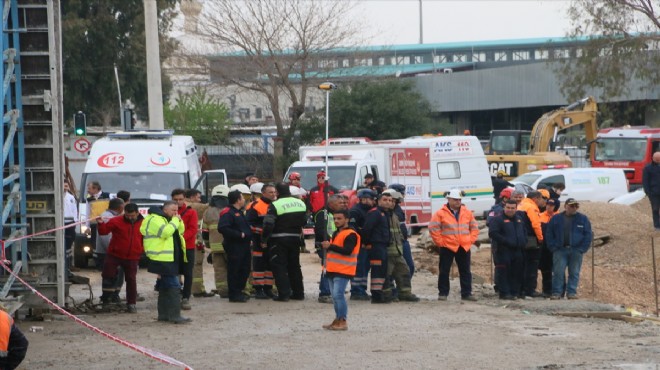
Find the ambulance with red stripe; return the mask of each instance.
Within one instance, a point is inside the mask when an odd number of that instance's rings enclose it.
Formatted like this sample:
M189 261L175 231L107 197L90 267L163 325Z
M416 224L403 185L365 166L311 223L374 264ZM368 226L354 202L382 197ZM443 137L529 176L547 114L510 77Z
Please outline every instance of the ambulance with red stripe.
M351 198L351 205L357 202L356 191L363 186L365 174L373 174L375 178L389 184L398 183L405 186L406 192L402 207L406 214L406 222L417 229L427 225L433 213L447 202L443 194L453 188L457 188L467 192L463 202L480 218L494 203L491 179L486 158L479 140L474 136L427 136L393 140L373 141L366 138L333 138L329 140L327 148L329 183ZM322 145L301 147L299 151L300 159L290 166L285 177L292 172L300 172L302 188L310 189L315 185L317 172L325 168L326 146Z

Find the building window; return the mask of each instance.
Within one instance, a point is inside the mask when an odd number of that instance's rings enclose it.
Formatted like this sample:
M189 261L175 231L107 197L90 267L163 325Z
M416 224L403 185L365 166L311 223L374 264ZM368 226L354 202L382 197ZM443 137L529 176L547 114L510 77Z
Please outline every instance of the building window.
M548 59L548 54L549 56L548 50L540 49L542 50L535 50L535 57L533 57L537 60L544 60Z
M525 60L529 60L530 55L529 51L517 50L518 51L513 51L512 59L515 61Z
M434 55L433 59L434 61L434 63L445 63L450 62L447 55L445 54L441 54L439 55Z
M555 49L553 53L553 55L555 59L568 58L569 56L569 50L567 49Z
M462 54L458 53L459 54L454 54L454 58L453 61L456 62L464 62L467 60L467 56L466 54Z
M255 119L262 119L262 108L255 108Z
M342 62L342 66L343 68L347 68L350 67L350 63L349 59L343 59Z
M472 62L485 62L486 60L486 53L484 52L475 52L473 53L472 54Z
M495 61L499 61L497 62L503 61L507 61L507 53L502 51L498 52L495 52Z
M423 64L423 56L414 56L414 64Z
M385 65L385 58L383 57L379 57L378 60L378 65L381 66Z
M372 66L372 59L368 58L364 58L366 59L355 59L354 61L354 65L357 66Z
M396 56L391 58L391 64L394 65L405 65L410 64L410 57L408 56Z

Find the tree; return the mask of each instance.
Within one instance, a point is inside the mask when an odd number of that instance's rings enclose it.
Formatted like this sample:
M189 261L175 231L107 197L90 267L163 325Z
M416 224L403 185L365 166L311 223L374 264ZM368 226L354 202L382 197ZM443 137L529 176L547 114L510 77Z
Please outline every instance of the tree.
M164 116L166 127L174 129L177 134L188 135L192 136L197 144L204 145L216 145L226 141L229 135L228 126L232 125L229 116L229 109L217 99L210 96L205 88L195 87L191 93L181 95L175 99L174 106L166 105L164 111Z
M351 21L350 11L354 4L349 1L303 0L252 0L248 1L226 0L208 1L205 15L198 22L198 36L223 51L222 60L210 63L211 73L220 83L233 85L255 92L268 100L277 132L276 153L281 150L284 155L288 154L300 120L305 111L309 88L316 89L319 82L317 71L310 73L310 66L317 65L319 55L325 50L349 46L357 32L356 23Z
M118 68L121 90L123 100L129 99L136 104L137 111L141 116L146 116L147 95L145 33L144 26L144 9L142 0L72 0L62 2L62 28L64 103L64 117L69 117L78 110L86 111L90 125L107 125L113 122L120 122L117 89L114 71L114 65ZM173 40L165 35L169 32L177 0L157 0L159 17L160 49L161 62L169 56L175 46ZM164 96L171 88L169 80L164 74L162 78Z
M576 58L565 59L556 70L561 82L562 93L571 101L582 98L594 89L601 90L600 100L629 94L630 85L629 81L643 81L647 86L655 87L660 81L660 56L657 51L660 39L660 16L655 9L660 5L660 1L644 0L576 0L571 3L568 12L573 27L568 36L577 40L586 40Z
M331 137L368 137L375 140L400 138L436 132L433 128L430 104L416 90L412 81L400 79L387 79L372 81L360 81L348 86L333 91L330 96L330 122L329 129Z

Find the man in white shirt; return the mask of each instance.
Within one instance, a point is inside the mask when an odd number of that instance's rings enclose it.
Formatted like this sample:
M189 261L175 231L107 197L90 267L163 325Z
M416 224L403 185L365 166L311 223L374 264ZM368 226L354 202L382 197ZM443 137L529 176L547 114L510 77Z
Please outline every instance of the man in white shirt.
M78 222L78 211L76 199L70 192L70 186L68 182L64 180L63 186L64 192L63 196L64 218L64 225L66 226ZM70 270L72 254L72 248L76 235L76 228L72 226L65 229L65 276L68 278L71 274Z

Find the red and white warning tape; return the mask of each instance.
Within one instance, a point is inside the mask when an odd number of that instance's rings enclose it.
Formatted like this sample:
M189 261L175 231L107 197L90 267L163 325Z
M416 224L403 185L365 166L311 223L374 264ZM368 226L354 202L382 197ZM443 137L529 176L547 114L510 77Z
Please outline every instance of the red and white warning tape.
M86 223L88 221L81 221L81 222L69 224L65 226L9 240L4 240L0 241L2 248L2 262L0 264L8 273L12 275L32 292L43 300L49 305L61 313L90 330L146 356L166 364L173 365L188 370L193 370L192 367L171 357L157 351L140 346L129 342L119 337L104 331L88 323L63 309L42 294L17 275L7 266L12 262L5 259L5 243L9 241L17 241L39 235L47 234L59 230L74 226L78 224Z

